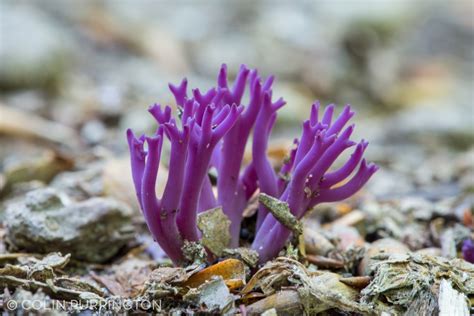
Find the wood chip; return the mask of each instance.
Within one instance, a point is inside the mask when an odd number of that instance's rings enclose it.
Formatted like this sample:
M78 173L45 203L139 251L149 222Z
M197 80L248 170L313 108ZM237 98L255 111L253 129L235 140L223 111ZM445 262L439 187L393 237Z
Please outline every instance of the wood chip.
M450 281L444 279L441 281L438 301L439 307L439 316L469 316L469 310L466 297L464 294L457 291L453 288Z

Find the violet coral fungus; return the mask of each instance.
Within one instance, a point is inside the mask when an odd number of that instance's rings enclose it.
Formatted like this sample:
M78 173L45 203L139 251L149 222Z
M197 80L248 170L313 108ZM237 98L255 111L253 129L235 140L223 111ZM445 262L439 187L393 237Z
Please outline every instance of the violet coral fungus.
M462 253L465 260L471 263L474 263L474 241L470 239L465 239L467 240L464 240L462 248Z
M158 243L176 264L183 260L182 248L184 240L199 241L200 235L196 223L198 213L219 206L230 220L231 247L238 247L242 213L252 195L259 191L287 203L292 214L298 219L318 203L339 201L348 198L359 190L377 170L377 166L367 163L362 157L368 143L363 140L357 144L350 140L355 125L343 128L355 113L347 105L337 119L333 120L334 105L327 106L320 120L318 103L312 104L310 117L304 124L301 138L295 140L295 147L279 172L275 172L267 156L267 144L279 110L285 103L281 98L273 102L272 93L273 75L263 80L257 72L242 65L233 84L229 87L226 65L222 65L218 75L217 86L204 93L195 88L189 96L186 78L178 85L169 85L178 109L178 121L172 116L170 107L156 104L148 108L160 127L152 137L135 137L131 130L126 131L130 149L132 174L137 196L148 227ZM291 232L273 217L264 206L260 204L257 217L257 232L251 247L260 254L260 262L264 262L278 254ZM157 199L155 187L162 145L166 138L171 143L168 179L161 199ZM334 171L328 170L343 151L355 145L355 151L342 167ZM245 147L252 133L252 161L247 165L242 167ZM211 168L217 169L217 195L216 197L208 174ZM347 179L358 168L355 175L341 187L335 185ZM248 105L241 105L246 89L248 93Z

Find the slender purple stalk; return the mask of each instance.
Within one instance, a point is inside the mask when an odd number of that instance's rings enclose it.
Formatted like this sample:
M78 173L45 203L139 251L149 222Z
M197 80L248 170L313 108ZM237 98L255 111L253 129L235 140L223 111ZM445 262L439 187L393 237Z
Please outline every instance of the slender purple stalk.
M180 211L177 218L177 224L180 230L182 237L191 241L199 240L199 236L196 225L197 214L199 197L208 171L210 162L214 148L221 139L233 126L241 113L243 108L232 105L231 110L220 124L215 127L212 126L212 120L216 110L214 106L208 104L202 118L202 122L199 128L194 129L195 132L191 138L188 155L188 162L186 166L184 188L185 194L182 195Z
M474 263L474 241L470 239L466 239L463 243L462 250L463 258L467 261L471 263Z

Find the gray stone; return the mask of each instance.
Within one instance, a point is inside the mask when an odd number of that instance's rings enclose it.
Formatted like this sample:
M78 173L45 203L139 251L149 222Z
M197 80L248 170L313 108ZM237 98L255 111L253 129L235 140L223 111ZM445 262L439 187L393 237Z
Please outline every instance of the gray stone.
M15 247L37 253L46 253L58 251L65 254L70 253L77 259L93 262L103 262L113 257L133 236L133 229L131 223L132 210L126 205L110 198L93 198L76 203L69 200L65 194L52 188L46 188L33 191L27 194L25 198L8 206L6 213L7 238Z
M66 192L68 196L77 201L85 200L92 197L96 197L104 195L104 187L102 174L103 172L103 166L99 163L92 163L94 164L89 164L87 169L68 172L62 172L55 177L50 184L50 186L59 190Z

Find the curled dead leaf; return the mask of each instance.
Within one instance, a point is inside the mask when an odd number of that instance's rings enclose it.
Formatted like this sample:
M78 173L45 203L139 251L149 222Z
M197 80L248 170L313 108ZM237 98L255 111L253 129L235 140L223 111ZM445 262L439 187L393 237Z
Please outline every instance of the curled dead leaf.
M229 279L231 280L226 280L224 281L227 286L229 289L229 290L234 292L241 288L245 285L245 280L239 279Z
M274 293L276 288L278 288L282 285L288 285L289 283L288 279L292 277L296 273L306 274L307 272L305 267L297 261L286 257L280 257L272 261L267 262L261 269L256 272L244 288L242 289L241 294L246 294L258 289L262 290L263 294L269 295Z
M239 260L235 259L227 259L211 266L198 272L187 279L182 285L188 287L195 288L202 284L208 280L215 276L220 276L225 281L232 280L231 285L235 286L238 279L245 285L245 266L243 262Z

